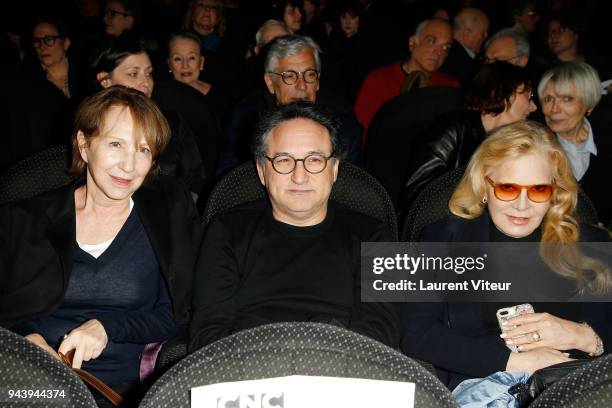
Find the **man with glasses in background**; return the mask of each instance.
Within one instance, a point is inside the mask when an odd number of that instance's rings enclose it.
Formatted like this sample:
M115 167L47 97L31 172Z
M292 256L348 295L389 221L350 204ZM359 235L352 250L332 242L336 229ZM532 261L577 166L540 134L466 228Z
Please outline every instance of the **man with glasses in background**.
M488 64L497 61L506 62L520 67L525 68L529 62L530 48L529 42L525 36L513 28L507 28L499 31L489 38L485 45L485 49L484 53L485 57L484 62Z
M106 2L103 17L103 21L106 34L117 37L126 32L134 28L136 21L136 14L138 14L138 5L131 0L110 0Z
M360 243L393 241L386 224L329 200L343 154L337 123L316 104L298 102L279 106L264 116L257 128L253 148L259 180L267 190L268 198L240 205L219 216L211 222L201 246L194 284L193 310L194 316L190 329L190 352L237 331L265 324L286 321L314 321L339 325L366 335L393 347L397 346L398 321L397 310L392 304L360 302Z
M228 123L224 151L221 158L218 173L221 174L240 164L250 160L250 145L255 125L262 112L269 110L277 106L299 101L306 101L325 107L340 124L340 138L347 151L346 160L354 164L361 164L361 129L349 106L343 106L343 102L324 92L319 92L321 72L320 46L309 37L296 35L286 35L275 39L269 46L265 59L263 77L266 87L244 98L233 110Z

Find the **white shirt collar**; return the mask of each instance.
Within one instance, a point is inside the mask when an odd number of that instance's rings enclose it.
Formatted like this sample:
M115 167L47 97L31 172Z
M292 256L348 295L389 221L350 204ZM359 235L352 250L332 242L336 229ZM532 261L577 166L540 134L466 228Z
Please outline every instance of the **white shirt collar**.
M468 54L471 57L469 58L475 59L476 57L476 53L472 50L464 46L461 42L457 41L464 49Z

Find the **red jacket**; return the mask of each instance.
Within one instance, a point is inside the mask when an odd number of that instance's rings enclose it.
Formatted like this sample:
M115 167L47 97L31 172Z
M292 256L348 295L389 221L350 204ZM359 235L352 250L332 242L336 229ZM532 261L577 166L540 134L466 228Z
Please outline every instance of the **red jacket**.
M364 128L364 139L372 119L381 106L394 97L399 95L406 76L401 67L402 62L371 70L362 85L356 100L354 109L358 120ZM435 72L429 78L433 86L460 87L460 83L453 78L440 72Z

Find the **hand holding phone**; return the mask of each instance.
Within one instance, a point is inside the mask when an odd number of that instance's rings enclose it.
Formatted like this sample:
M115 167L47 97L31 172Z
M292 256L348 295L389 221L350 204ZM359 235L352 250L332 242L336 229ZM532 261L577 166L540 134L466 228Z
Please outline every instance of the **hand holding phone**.
M499 327L503 332L504 328L503 323L508 320L514 317L525 314L530 313L534 313L533 305L526 303L525 304L517 305L497 310L496 315ZM512 352L519 352L518 345L511 345L505 344Z

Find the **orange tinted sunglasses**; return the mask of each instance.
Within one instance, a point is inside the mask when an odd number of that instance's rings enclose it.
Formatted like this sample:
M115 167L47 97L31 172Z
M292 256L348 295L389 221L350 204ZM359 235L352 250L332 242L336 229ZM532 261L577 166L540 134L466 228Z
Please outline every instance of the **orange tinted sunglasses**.
M527 189L527 196L532 202L541 203L550 200L554 189L553 185L549 184L523 185L512 183L496 183L487 176L484 177L490 185L494 188L494 193L497 198L502 201L513 201L519 197L523 189Z

